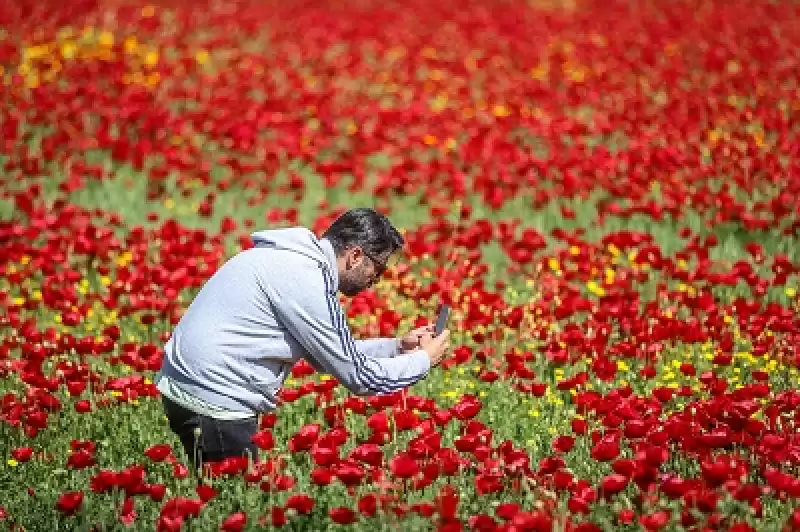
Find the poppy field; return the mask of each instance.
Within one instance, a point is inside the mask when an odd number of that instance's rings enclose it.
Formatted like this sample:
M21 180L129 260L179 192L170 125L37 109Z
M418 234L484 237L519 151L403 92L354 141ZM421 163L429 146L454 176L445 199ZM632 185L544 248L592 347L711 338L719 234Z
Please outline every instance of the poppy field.
M800 201L800 3L784 0L663 0L267 1L17 0L0 7L0 529L35 531L187 530L690 531L800 531ZM179 440L169 431L153 381L169 333L206 279L233 254L250 246L251 232L302 224L320 233L340 212L360 205L385 211L407 239L403 255L374 288L342 302L357 337L396 336L434 320L439 303L451 303L452 351L425 379L399 394L361 398L300 362L281 391L281 407L260 418L258 465L232 459L214 465L199 481L190 474Z

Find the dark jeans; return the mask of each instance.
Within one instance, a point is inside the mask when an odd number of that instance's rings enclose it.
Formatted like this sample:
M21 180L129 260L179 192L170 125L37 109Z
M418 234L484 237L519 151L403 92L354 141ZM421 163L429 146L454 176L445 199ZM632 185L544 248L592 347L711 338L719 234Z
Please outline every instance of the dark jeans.
M241 420L219 420L193 412L175 403L166 397L162 395L162 403L172 431L177 434L183 446L193 470L196 472L201 465L210 462L217 462L229 457L249 456L251 462L256 462L258 457L258 448L251 440L252 436L258 431L258 416ZM200 434L196 435L197 428Z

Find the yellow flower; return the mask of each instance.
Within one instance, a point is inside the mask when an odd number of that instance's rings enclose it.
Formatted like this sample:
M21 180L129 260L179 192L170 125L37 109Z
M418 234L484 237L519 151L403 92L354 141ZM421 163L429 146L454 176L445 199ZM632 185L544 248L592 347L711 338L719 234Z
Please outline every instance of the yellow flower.
M208 63L210 56L209 52L204 49L199 49L195 54L195 61L199 64L203 65Z
M532 409L528 411L528 414L532 417L538 417L540 416L540 412L537 410Z
M144 64L147 66L152 67L158 64L159 59L159 55L157 51L151 50L146 53L144 59Z
M100 33L98 39L98 43L102 46L108 48L112 47L114 43L114 37L112 33L108 31L104 31Z
M138 39L134 36L128 36L124 42L124 48L126 53L131 54L135 52L138 48Z
M8 459L8 461L7 462L10 467L16 467L18 464L17 460L13 459Z
M492 109L494 116L499 117L506 117L510 115L511 114L509 110L503 105L494 105Z
M597 282L592 280L587 283L587 288L589 292L597 296L605 296L605 289L599 286Z
M785 294L789 297L795 297L797 293L796 289L792 287L789 287L785 288Z

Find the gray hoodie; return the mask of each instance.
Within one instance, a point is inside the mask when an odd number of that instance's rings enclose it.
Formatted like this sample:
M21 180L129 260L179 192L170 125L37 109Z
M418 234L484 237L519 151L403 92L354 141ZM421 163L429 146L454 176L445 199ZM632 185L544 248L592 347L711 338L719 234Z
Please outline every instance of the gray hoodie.
M318 238L307 228L296 227L252 233L254 247L240 252L231 258L205 283L175 328L166 346L161 372L183 390L207 402L229 410L256 414L274 409L278 403L276 395L295 363L303 357L320 372L331 375L354 394L363 396L384 394L405 388L424 378L430 369L429 356L422 350L398 356L398 341L393 338L355 340L352 336L337 296L338 276L334 251L329 241Z

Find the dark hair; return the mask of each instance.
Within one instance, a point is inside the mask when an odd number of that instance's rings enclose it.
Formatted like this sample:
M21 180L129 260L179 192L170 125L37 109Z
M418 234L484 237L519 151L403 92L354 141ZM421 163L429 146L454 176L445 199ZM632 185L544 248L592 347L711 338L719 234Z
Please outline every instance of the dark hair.
M403 247L404 239L397 229L393 226L386 216L370 208L356 208L347 211L338 217L321 236L330 241L337 256L351 247L358 246L365 250L368 254L377 255L390 254Z

